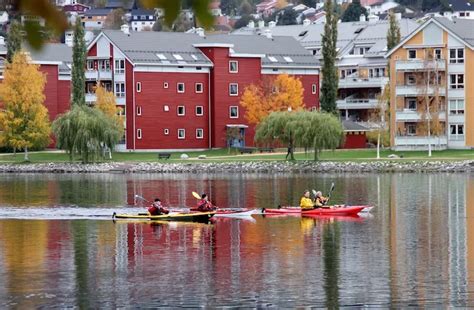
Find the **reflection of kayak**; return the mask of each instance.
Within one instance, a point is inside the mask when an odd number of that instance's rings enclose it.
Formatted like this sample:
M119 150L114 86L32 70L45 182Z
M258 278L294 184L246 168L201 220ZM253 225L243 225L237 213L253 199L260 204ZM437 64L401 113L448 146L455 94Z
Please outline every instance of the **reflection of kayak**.
M356 215L368 206L349 206L347 207L321 208L305 211L303 211L299 208L289 208L269 209L265 209L264 212L266 214L290 214L313 215Z
M260 210L254 209L238 209L240 210L232 209L219 209L213 212L215 212L214 218L215 217L248 217L252 215L252 214L256 214L261 211ZM191 212L200 212L196 209L190 209Z
M215 212L203 212L181 213L183 212L177 213L173 213L165 214L161 215L151 216L147 214L116 214L114 211L113 218L116 219L134 219L147 220L145 219L156 221L154 220L163 221L184 221L203 222L207 222L213 215L214 217Z
M328 221L337 220L335 221L354 222L360 222L364 221L364 218L357 214L341 215L321 214L303 214L302 216L305 218L317 220Z

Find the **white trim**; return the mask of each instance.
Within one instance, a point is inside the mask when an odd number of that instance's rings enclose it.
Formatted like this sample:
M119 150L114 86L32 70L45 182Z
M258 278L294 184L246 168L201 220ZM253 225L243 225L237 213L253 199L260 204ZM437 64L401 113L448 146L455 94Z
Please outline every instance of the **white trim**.
M136 131L137 139L141 140L142 138L142 130L141 129L137 129Z
M141 116L142 115L142 111L141 106L136 106L136 114L137 116Z
M168 82L164 82L163 84L163 88L166 89L170 88L169 87L169 83Z
M312 94L317 94L317 84L312 84L311 86L311 90Z
M236 60L229 60L229 65L228 63L229 69L229 73L238 73L239 71L239 62ZM236 68L238 68L234 71L231 70L231 63L235 63L236 64Z
M202 128L197 128L196 131L196 139L203 139L204 137L204 129ZM198 131L202 131L200 132L202 133L200 137L198 137Z
M195 106L195 115L198 116L202 116L204 115L204 111L203 106ZM201 114L198 114L197 109L200 108L201 108Z
M169 129L168 128L164 128L163 134L165 135L169 135Z
M184 60L183 63L137 63L134 65L139 66L144 66L163 67L213 67L213 65L212 64L204 63L191 63L193 64L188 63L184 63Z
M177 111L176 109L177 115L178 116L185 116L186 114L186 109L184 105L179 105L181 106L177 106ZM183 111L184 112L180 114L180 112L179 111L181 107Z
M174 67L156 66L140 66L135 68L136 73L137 72L162 72L183 73L208 73L212 67L191 66L187 67L179 68L178 66ZM201 67L201 69L199 70L195 68L197 67Z
M136 91L139 93L141 93L142 89L141 84L141 82L136 82Z
M60 65L63 63L60 61L45 61L37 60L33 60L29 63L35 64L52 65Z
M229 48L233 48L234 46L234 44L226 43L196 43L192 45L194 46L192 47L209 47L213 48L218 47Z
M261 70L261 74L265 74L278 75L284 73L286 73L290 75L319 75L319 70L298 69L284 69L276 71L273 71L273 69L266 68L262 68Z
M204 88L204 84L201 82L196 82L195 85L195 93L203 93ZM197 90L197 86L200 85L201 85L201 90L199 91Z
M229 106L229 118L231 119L235 119L239 118L239 106ZM236 116L232 116L232 108L236 108Z
M232 57L247 58L264 58L267 56L264 54L260 54L242 53L238 53L232 52L228 54L230 55L228 56Z
M185 93L185 83L183 82L178 82L176 85L176 89L177 93ZM183 84L181 85L183 85L183 89L181 92L179 89L179 85Z
M228 92L229 96L238 96L239 94L239 87L238 83L229 83L229 85ZM231 87L232 85L236 85L237 89L236 87L236 92L235 94L231 93Z
M274 63L272 64L263 65L260 67L267 69L274 69L272 68L279 69L287 69L306 70L315 70L319 72L319 68L321 67L311 66L313 67L301 66L282 65L277 65Z
M163 108L164 113L165 112L169 112L169 105L164 105Z
M89 52L91 47L98 42L99 39L104 35L109 42L111 44L119 50L123 55L130 63L130 64L134 65L134 62L123 53L123 51L102 31L96 37L95 39L90 42L86 49L87 53ZM95 56L86 56L86 58L93 57L97 57Z
M186 137L186 132L184 128L178 128L177 131L177 136L179 140L184 140ZM183 131L183 137L180 137L179 135L180 131Z
M408 49L418 49L435 48L442 48L446 47L446 44L415 44L411 45L407 45L403 46L403 48Z

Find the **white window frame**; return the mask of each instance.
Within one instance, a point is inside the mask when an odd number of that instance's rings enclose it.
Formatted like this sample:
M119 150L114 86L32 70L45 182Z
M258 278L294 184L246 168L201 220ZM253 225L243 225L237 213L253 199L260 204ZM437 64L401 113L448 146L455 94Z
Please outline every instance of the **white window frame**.
M452 89L464 89L465 87L465 79L464 74L450 74L449 81L449 88ZM453 75L455 77L455 81L453 84L452 79ZM462 82L459 82L459 77L462 77Z
M178 139L185 139L186 136L185 129L181 128L180 127L177 131L177 135ZM180 132L184 133L183 134L182 137L180 137Z
M94 60L87 60L86 64L88 72L89 71L93 71L95 69L94 66Z
M229 63L229 73L238 73L239 69L239 65L238 61L234 60L230 60ZM235 64L236 70L232 70L232 64Z
M169 83L168 82L164 82L163 84L163 88L166 89L170 88L169 87Z
M185 83L180 82L178 83L177 84L177 92L180 93L185 93ZM180 90L180 85L182 85L182 90Z
M163 106L164 112L169 112L169 105L165 105Z
M142 139L142 130L141 129L137 129L137 139Z
M204 137L204 130L201 128L197 128L196 131L196 139L203 139ZM201 135L198 134L198 132L201 132Z
M240 118L239 117L239 106L230 106L229 109L229 118L234 119ZM237 116L232 116L232 111L235 107L236 115Z
M457 64L464 63L465 57L465 53L464 48L453 48L449 49L449 62L450 64L454 64L459 63ZM462 51L462 57L459 57L459 52ZM454 50L454 57L452 57L452 53Z
M100 71L105 72L109 72L111 70L110 61L111 60L106 59L104 60L100 60L98 64L99 70Z
M407 59L409 60L413 59L417 59L417 50L415 49L408 49L407 52ZM415 57L410 57L410 53L413 52L415 52Z
M166 128L164 130L164 135L169 135L169 130L170 129Z
M417 99L415 98L406 98L405 106L405 110L412 111L416 111L417 109ZM410 108L410 102L413 102L413 100L415 104L415 108L414 109Z
M142 115L142 111L141 106L137 106L136 109L136 114L137 116L141 116Z
M180 116L185 116L186 112L185 106L181 105L179 106L177 106L177 115ZM182 109L182 113L180 113L180 109Z
M198 116L202 116L204 115L204 111L203 106L196 106L195 109L195 115ZM201 113L198 113L198 109L202 110L201 111Z
M317 94L317 85L316 84L312 84L312 94Z
M436 48L435 50L434 48L433 55L434 59L438 60L442 59L443 55L442 57L442 49L438 48Z
M229 96L238 96L238 83L229 83ZM231 86L235 86L236 92L234 93L232 93L232 89L233 87Z
M465 139L465 131L464 124L449 124L449 138L450 140L454 140L461 141ZM452 130L454 127L455 133L452 133ZM460 128L462 128L462 133L458 133L460 132Z
M114 84L114 88L115 96L119 98L125 97L125 83L123 82L117 82ZM117 86L119 86L120 89L117 92ZM123 85L123 87L121 87L118 85Z
M195 83L195 92L198 93L203 93L204 89L203 83ZM198 90L198 86L200 86L200 90Z
M117 74L124 74L125 72L125 60L123 59L116 59L114 63L115 63L114 68L114 73ZM123 63L123 67L122 65Z
M450 99L448 103L449 104L448 109L449 107L449 115L464 115L465 113L465 100L463 99Z
M409 123L411 124L407 124L406 127L406 132L407 136L416 136L416 124L415 124ZM415 129L413 133L410 133L410 132L409 128L413 128Z
M141 84L141 82L137 82L136 85L136 89L137 93L140 93L142 89Z

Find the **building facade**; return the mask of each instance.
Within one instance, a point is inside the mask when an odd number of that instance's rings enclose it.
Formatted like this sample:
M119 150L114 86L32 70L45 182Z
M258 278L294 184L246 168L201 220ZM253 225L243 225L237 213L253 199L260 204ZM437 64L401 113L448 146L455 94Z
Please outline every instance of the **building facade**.
M317 108L319 104L319 71L311 55L293 39L288 37L272 37L213 35L155 32L103 31L89 46L86 74L86 100L93 105L95 100L94 87L99 80L107 88L114 91L119 106L125 118L126 136L120 148L130 150L167 150L204 149L231 146L240 147L253 145L254 128L247 123L244 117L245 111L240 105L240 97L247 85L258 82L265 77L271 78L283 73L299 77L304 85L304 103L308 109ZM235 133L230 137L230 131Z
M397 150L427 149L430 144L433 149L460 148L474 148L474 96L471 90L474 85L474 39L472 33L474 26L474 20L464 19L450 19L439 17L434 17L426 22L413 32L386 55L390 60L390 69L393 75L391 82L391 127L391 146Z

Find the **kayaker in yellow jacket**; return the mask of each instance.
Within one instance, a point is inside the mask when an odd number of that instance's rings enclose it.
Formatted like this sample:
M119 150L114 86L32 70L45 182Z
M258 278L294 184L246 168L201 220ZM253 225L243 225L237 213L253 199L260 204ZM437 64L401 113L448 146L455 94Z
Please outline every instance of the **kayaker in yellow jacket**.
M306 190L305 189L304 194L300 201L300 206L302 210L310 210L314 208L314 203L312 199L310 198L310 194L309 190Z

